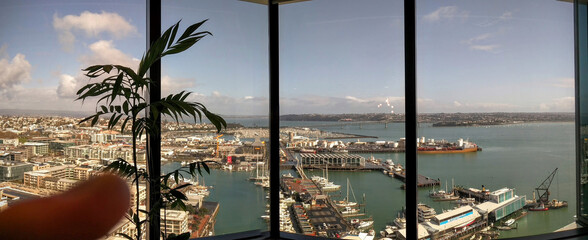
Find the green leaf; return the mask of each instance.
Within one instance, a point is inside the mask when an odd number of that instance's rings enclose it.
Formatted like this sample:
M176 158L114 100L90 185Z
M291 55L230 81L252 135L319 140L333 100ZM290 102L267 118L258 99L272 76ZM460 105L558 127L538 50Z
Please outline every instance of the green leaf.
M130 240L134 240L135 239L123 233L118 233L115 235L118 235Z
M113 66L111 65L104 65L102 68L106 73L110 73L111 69L112 71Z
M207 19L192 25L187 28L182 35L178 40L179 41L180 41L188 37L189 36L203 24L207 21L209 20Z
M99 118L99 116L97 113L92 120L91 125L91 126L95 126Z
M194 175L195 171L194 173L196 167L196 163L192 163L190 164L189 165L189 171L191 175Z
M191 233L187 232L176 236L177 235L171 236L174 234L170 234L170 236L165 240L189 240L190 238L190 234Z
M193 185L189 183L185 183L187 184L183 184L174 188L174 190L177 190Z
M179 24L181 21L181 20L176 23L176 24L172 26L172 30L171 35L169 39L167 47L169 48L172 44L175 38L178 28Z
M201 163L203 167L208 174L210 174L210 170L206 163L204 162Z

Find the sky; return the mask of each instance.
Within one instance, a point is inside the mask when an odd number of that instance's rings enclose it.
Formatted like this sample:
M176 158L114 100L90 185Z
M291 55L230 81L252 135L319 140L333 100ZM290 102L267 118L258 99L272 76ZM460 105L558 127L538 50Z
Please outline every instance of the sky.
M552 0L496 0L492 1L450 0L442 1L417 1L417 65L418 111L424 113L452 112L574 112L573 4ZM404 113L404 85L403 10L402 1L376 0L314 0L280 6L280 114L322 113ZM74 101L76 90L88 82L81 69L94 64L121 64L136 68L146 47L145 32L145 1L56 1L8 0L0 10L0 109L29 109L91 111L95 106L90 102ZM162 30L181 20L180 30L191 24L208 19L201 29L213 32L184 53L164 58L162 62L162 79L163 95L184 90L193 92L191 100L203 103L212 111L224 115L267 115L269 98L268 67L267 6L234 0L163 1Z

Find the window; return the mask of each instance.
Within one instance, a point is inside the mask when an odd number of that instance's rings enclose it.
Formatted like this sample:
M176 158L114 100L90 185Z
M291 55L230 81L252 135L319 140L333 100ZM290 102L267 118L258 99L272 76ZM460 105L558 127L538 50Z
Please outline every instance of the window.
M444 201L455 197L474 198L473 208L481 214L454 221L454 231L448 232L433 224L423 222L424 227L439 229L433 236L461 236L470 229L482 229L491 224L502 226L510 219L516 220L512 230L499 232L501 237L518 237L553 232L573 222L576 211L574 136L573 47L572 4L559 1L538 1L528 2L494 1L490 3L470 3L458 1L417 1L417 56L419 116L422 120L418 130L419 144L419 174L441 179L441 190L453 193L443 197L430 197L427 190L419 190L419 201L432 206L440 213L442 209L454 211L455 201ZM543 206L549 206L549 212L536 212Z
M196 204L206 210L199 219L181 212L162 212L167 230L179 233L204 221L213 223L192 237L229 234L240 239L244 230L256 235L270 227L270 237L303 238L288 231L336 238L344 225L369 225L370 220L378 237L405 207L407 230L398 235L410 239L449 234L448 227L459 230L483 228L489 222L505 223L532 199L532 192L567 201L569 207L535 214L531 212L517 221L518 229L501 232L502 238L535 235L546 239L585 233L585 229L549 234L569 222L588 223L586 205L586 120L584 116L587 42L587 10L585 0L573 5L564 1L498 1L489 3L454 1L417 1L418 8L391 1L369 1L283 0L279 6L271 6L271 16L261 0L165 1L160 26L164 29L182 19L182 27L208 18L202 29L213 32L185 54L164 59L161 72L163 94L184 89L195 91L193 97L214 112L222 114L231 125L223 135L191 129L182 133L182 126L171 125L161 143L164 172L195 159L216 159L219 163L210 175L195 179L210 195ZM51 110L34 112L70 116L70 110L92 111L94 106L70 101L82 82L78 68L112 59L132 65L145 49L145 2L57 3L35 3L15 1L4 4L0 12L0 72L0 114L13 116L41 108ZM128 136L88 129L68 137L66 131L76 128L74 119L39 117L1 117L0 162L30 162L0 167L0 179L8 181L19 179L27 187L64 190L93 173L92 161L108 158L128 158L131 153L123 148L101 148L114 140L128 142ZM566 122L493 125L484 127L456 126L463 122L444 120L462 117L479 109L491 112L531 112L523 117L563 117ZM442 212L455 206L448 202L435 202L430 196L431 186L416 190L417 184L434 185L435 192L453 183L462 187L462 193L488 197L489 201ZM289 227L288 220L315 214L356 215L362 220L336 221L300 222ZM401 91L412 89L411 80L415 75L401 67L418 68L418 116L426 122L404 121L403 113L416 109L416 96ZM444 139L463 149L472 144L482 148L480 153L428 154L421 151L451 151L433 143ZM316 194L315 183L297 178L296 164L310 177L329 176L321 189L326 194ZM560 114L571 111L572 53L576 54L575 114ZM414 176L417 157L392 150L418 145L418 173L424 177ZM387 171L345 172L337 170L379 165ZM576 9L576 49L571 50L572 6ZM515 118L508 114L475 115L473 121L479 123L486 118ZM415 24L404 24L403 8L417 13ZM330 205L343 204L335 213L318 209ZM419 31L416 39L403 35L406 29ZM86 167L54 166L57 160ZM279 190L290 190L281 201L275 199ZM355 213L349 202L360 204L365 209ZM281 219L281 202L291 217ZM402 191L403 182L392 177L406 177L408 189ZM535 191L546 182L552 183L549 190ZM436 224L424 226L415 222L427 219ZM531 114L547 110L557 112L551 115ZM279 103L279 114L267 110ZM108 21L108 27L88 23ZM208 145L205 151L197 147L201 141ZM132 198L145 198L144 189ZM568 118L576 116L576 130ZM376 122L381 113L388 121ZM417 45L417 55L411 54L412 46ZM190 145L190 152L177 148ZM418 130L417 137L405 133ZM576 132L576 145L572 139L572 131ZM133 231L122 225L119 231ZM416 56L417 62L403 60ZM329 187L340 189L327 194ZM377 136L374 140L360 135ZM0 209L7 205L0 199ZM25 140L31 143L17 147ZM14 130L25 133L10 134Z
M162 162L164 171L178 168L182 162L187 163L196 160L215 160L210 174L205 173L197 178L199 190L207 188L208 195L199 195L203 197L199 206L207 209L205 214L191 213L190 228L193 237L200 237L229 234L247 231L268 229L268 188L256 184L253 178L268 179L266 143L269 138L267 129L268 123L268 72L267 7L242 1L226 0L213 0L209 1L184 1L162 2L162 29L166 29L181 19L180 28L208 19L197 31L211 31L212 34L202 39L188 51L162 60L162 95L189 89L194 92L192 99L205 105L210 111L222 115L229 124L228 128L219 135L214 131L187 130L182 132L168 131L176 140L168 138L162 144L162 149L172 150L177 154L166 163ZM209 226L213 229L202 229L199 225ZM205 146L213 146L206 151L202 151ZM176 142L185 139L189 142Z
M281 181L295 198L296 202L289 210L297 216L292 218L294 228L279 228L284 232L295 232L306 235L328 237L344 237L352 228L359 230L349 236L376 232L385 231L387 225L394 226L395 218L402 225L405 192L402 179L406 159L401 151L404 135L404 124L401 119L404 112L404 91L402 2L386 1L308 1L281 5L279 9L280 139L287 156L293 157L281 162L282 170L297 165L297 171L288 170L294 178L282 177ZM309 227L296 229L298 224ZM306 178L300 175L302 169Z

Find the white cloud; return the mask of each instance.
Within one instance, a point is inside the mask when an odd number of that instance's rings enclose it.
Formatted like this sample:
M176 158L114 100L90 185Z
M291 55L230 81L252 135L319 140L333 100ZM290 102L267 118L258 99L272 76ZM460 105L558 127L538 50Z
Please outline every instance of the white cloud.
M87 66L99 64L115 64L127 66L133 69L137 68L140 61L139 60L124 53L115 47L112 41L101 40L91 44L88 46L92 54L83 56L80 59L83 65Z
M492 44L488 45L471 45L469 48L473 50L478 50L482 51L491 52L495 51L496 49L500 47L500 45L495 44Z
M484 27L488 27L493 26L499 23L507 21L513 18L513 12L509 11L504 11L500 16L496 17L487 17L483 22L476 24L477 26Z
M30 63L26 59L25 55L18 53L9 61L8 57L0 59L0 91L5 91L23 83L31 80L31 74L32 68ZM0 54L5 55L3 52L6 50L2 50ZM5 47L1 48L5 49Z
M560 78L555 80L555 83L552 84L552 86L560 88L574 88L575 86L575 79L573 78Z
M575 97L561 97L563 98L558 98L552 99L552 101L548 103L543 103L539 104L539 109L540 111L549 112L573 112L575 109Z
M83 66L80 68L84 68L92 65L105 64L115 64L127 66L133 69L138 68L139 60L128 55L117 49L111 41L100 40L89 45L90 54L81 56L79 60ZM61 74L59 78L60 79L56 91L58 97L72 99L76 97L75 93L84 85L88 83L89 78L83 75L81 71L75 74ZM177 88L185 86L183 85L174 83L164 76L162 79L162 91L169 91L170 89L174 90Z
M466 19L470 16L468 11L462 11L457 8L459 7L453 6L443 6L445 7L441 7L434 11L428 14L423 17L424 20L430 22L434 22L439 21L445 19L452 19L457 18Z
M81 86L79 86L78 82L73 76L66 74L61 74L59 78L60 78L59 83L57 90L57 95L60 97L70 98L74 97L77 91Z
M400 113L404 111L404 97L379 97L361 98L349 96L343 97L333 97L309 95L292 98L281 98L280 103L281 113L325 113L329 114L344 113L389 113L392 111ZM388 104L386 103L386 99L388 99Z
M508 20L512 18L513 14L513 13L509 11L505 11L499 18L501 20Z
M349 102L365 103L372 102L372 101L365 99L361 99L356 97L350 96L346 96L345 99L349 100Z
M189 89L194 87L194 80L190 79L177 78L173 78L167 75L163 75L161 79L162 82L161 85L162 96L166 96L173 93L175 94Z
M74 34L75 31L83 32L88 37L97 37L102 33L108 33L116 38L121 38L131 34L137 33L137 29L121 16L116 13L112 13L103 11L100 13L93 13L88 11L84 11L79 15L67 15L61 18L55 13L53 17L53 27L58 33L58 38L65 50L71 50L72 46L76 38Z
M247 96L241 97L226 95L218 91L214 91L209 95L198 93L194 93L186 100L198 102L204 104L209 111L219 114L226 115L268 115L269 100L264 97Z
M524 109L517 105L506 103L477 102L462 102L456 101L450 102L446 102L430 99L423 99L418 101L418 108L419 112L428 113L453 112L515 112L523 110L524 111L530 109Z
M500 45L496 44L492 44L488 43L496 34L497 33L484 33L466 40L462 41L462 43L468 45L470 50L474 50L490 52L495 52L499 47L500 49Z
M476 44L474 43L485 40L491 37L493 35L489 33L484 33L486 34L482 34L475 37L473 37L463 42L470 45L472 44Z
M34 110L39 109L51 110L84 111L90 111L94 109L94 105L88 104L84 104L84 106L79 102L75 102L71 99L67 98L60 98L53 87L31 88L25 88L19 85L14 87L9 94L11 96L4 95L0 95L0 109L30 109Z

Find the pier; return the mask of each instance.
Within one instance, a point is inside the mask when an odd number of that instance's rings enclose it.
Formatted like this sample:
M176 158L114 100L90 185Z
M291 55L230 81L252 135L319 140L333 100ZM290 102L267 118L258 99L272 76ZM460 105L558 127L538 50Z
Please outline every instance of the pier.
M478 202L483 202L488 201L490 200L490 196L486 192L476 189L471 188L467 189L462 187L455 187L453 190L458 196L466 198L473 198Z
M417 183L417 187L427 187L440 186L440 181L435 179L430 178L422 175L418 175ZM403 182L405 182L405 174L402 172L394 172L394 178L400 179ZM403 184L401 188L404 189L405 189L406 186Z

